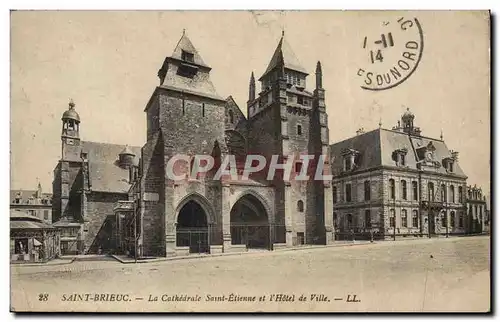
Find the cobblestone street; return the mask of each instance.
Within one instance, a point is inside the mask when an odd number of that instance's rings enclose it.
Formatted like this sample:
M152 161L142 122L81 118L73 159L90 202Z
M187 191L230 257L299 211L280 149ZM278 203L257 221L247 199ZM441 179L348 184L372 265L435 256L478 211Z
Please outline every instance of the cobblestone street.
M488 311L490 306L490 237L467 237L461 238L412 240L340 247L306 249L296 251L258 252L241 255L176 260L150 263L124 264L114 261L85 261L62 265L42 266L11 266L11 306L14 310L83 311L366 311ZM99 295L95 302L95 294L123 294L126 298L108 295ZM187 295L184 299L175 301L175 295ZM298 301L301 295L306 296L306 301Z

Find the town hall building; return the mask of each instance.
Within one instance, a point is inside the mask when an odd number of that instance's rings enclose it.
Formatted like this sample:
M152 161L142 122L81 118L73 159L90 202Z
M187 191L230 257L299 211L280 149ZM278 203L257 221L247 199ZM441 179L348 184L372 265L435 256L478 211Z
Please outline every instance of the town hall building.
M243 179L216 179L213 172L183 181L173 180L168 174L167 163L177 155L211 155L218 165L226 155L234 155L239 162L249 154L263 155L269 162L274 155L279 156L280 165L290 161L295 175L301 172L303 164L298 155L325 156L325 168L329 168L329 138L321 64L317 63L313 92L307 89L308 71L303 68L283 34L265 72L259 78L260 90L251 72L246 113L241 110L231 96L224 98L219 95L210 79L211 68L203 59L188 37L184 32L171 56L166 57L158 72L159 82L145 108L147 123L147 141L143 147L124 146L80 140L79 129L83 125L72 101L62 118L62 154L54 172L53 205L55 225L73 227L77 225L70 248L82 253L112 252L136 255L140 257L185 255L191 253L213 253L241 251L250 248L274 249L304 244L331 244L334 240L332 193L331 182L311 179L300 181L276 175L270 180L260 172ZM238 174L243 170L243 164L238 162Z

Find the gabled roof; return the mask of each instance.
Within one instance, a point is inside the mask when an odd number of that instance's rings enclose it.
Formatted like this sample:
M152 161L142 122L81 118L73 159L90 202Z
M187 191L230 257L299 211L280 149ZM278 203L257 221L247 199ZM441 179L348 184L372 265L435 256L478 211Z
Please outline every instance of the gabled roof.
M278 66L279 66L283 63L285 68L303 73L308 74L306 70L302 66L297 57L288 43L285 39L283 34L281 38L268 66L261 79L267 74Z
M440 163L443 159L451 156L451 153L444 141L425 137L410 135L401 131L389 130L380 128L369 132L364 133L331 145L332 171L334 175L340 175L343 171L343 160L342 153L347 149L353 149L360 152L355 171L361 171L372 168L383 166L392 167L396 166L395 162L392 158L392 153L397 150L407 149L407 154L405 159L407 168L416 170L418 157L416 151L420 147L426 146L431 142L435 149L434 154L434 159ZM457 163L454 168L453 175L466 177L463 171ZM445 168L441 166L435 172L442 174L448 174Z
M90 187L91 191L119 193L126 193L131 185L128 183L129 173L128 169L121 168L118 162L119 158L119 154L126 150L130 153L135 155L134 164L138 165L141 152L141 147L129 146L114 144L96 142L82 141L82 151L87 153L87 157L89 162L89 171Z
M187 36L185 31L184 31L171 56L173 58L180 60L182 60L182 51L185 51L194 55L194 64L205 67L210 68L209 66L205 64L199 53L192 43L188 36Z

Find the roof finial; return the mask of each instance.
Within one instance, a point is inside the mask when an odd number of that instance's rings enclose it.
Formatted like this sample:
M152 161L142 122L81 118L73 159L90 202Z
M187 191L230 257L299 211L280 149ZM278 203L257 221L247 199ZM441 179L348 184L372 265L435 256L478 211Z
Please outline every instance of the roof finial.
M282 28L282 36L283 38L285 34L285 30L283 26Z
M443 140L443 130L441 129L440 139Z
M183 30L182 34L184 37L186 30L184 27Z
M68 104L70 109L74 109L75 105L75 104L72 98L70 98L69 104Z
M380 117L378 125L379 125L379 128L382 128L382 121L381 117Z

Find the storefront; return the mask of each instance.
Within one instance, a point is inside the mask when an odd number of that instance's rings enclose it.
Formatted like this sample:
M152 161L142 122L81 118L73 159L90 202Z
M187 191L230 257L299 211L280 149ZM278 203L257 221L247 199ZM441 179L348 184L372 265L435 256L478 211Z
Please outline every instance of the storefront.
M21 210L10 210L10 259L12 263L21 262L44 262L54 258L59 255L60 249L60 234L58 229L53 226L43 222L41 219L30 215L25 211Z

